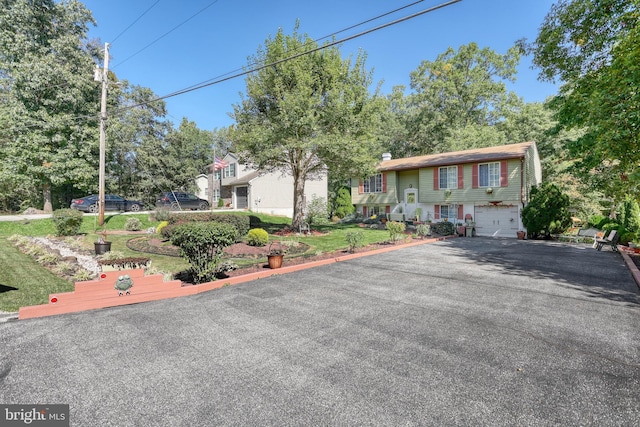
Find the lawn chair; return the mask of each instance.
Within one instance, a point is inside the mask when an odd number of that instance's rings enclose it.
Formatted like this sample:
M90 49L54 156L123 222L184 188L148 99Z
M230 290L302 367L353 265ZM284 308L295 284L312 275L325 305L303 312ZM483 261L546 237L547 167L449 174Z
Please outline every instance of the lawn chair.
M611 245L613 251L618 252L617 244L619 236L616 230L612 230L605 238L596 239L596 248L599 252L603 246L607 245Z

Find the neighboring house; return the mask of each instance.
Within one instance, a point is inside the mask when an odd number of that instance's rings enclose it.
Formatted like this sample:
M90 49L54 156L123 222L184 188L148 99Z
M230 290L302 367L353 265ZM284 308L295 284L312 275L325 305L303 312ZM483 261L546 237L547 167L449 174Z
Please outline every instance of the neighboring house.
M377 166L378 174L365 180L353 179L351 187L352 200L357 211L365 216L386 214L392 220L440 221L446 219L455 223L463 223L467 220L475 222L476 232L478 236L501 236L516 237L517 230L524 230L520 214L522 209L528 202L531 187L542 182L541 165L535 141L523 143L391 160L389 153L383 154L383 161ZM416 211L421 215L416 219Z
M197 181L199 186L205 185L204 192L214 207L218 205L218 198L223 198L224 206L238 209L246 209L257 212L293 217L293 177L289 175L284 175L280 172L262 172L248 168L238 163L238 158L232 153L225 155L223 161L228 164L226 168L216 171L210 180ZM314 197L322 198L326 203L328 194L328 180L326 173L318 180L308 180L305 184L305 196L307 203ZM211 185L213 193L208 192ZM213 165L209 165L210 171Z

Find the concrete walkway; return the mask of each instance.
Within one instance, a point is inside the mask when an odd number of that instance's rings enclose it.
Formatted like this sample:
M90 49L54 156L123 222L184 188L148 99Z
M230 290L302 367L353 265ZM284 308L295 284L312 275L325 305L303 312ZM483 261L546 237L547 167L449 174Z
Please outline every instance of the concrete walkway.
M0 324L0 403L68 403L71 409L71 425L156 426L195 425L545 425L640 425L640 294L620 255L583 246L510 239L460 238L398 250L249 282L193 296L122 307Z

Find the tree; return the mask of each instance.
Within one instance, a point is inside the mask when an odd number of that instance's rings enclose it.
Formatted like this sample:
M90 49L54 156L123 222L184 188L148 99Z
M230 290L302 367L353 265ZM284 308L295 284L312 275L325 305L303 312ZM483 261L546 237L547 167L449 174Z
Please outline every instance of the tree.
M107 191L141 199L146 203L155 203L154 195L172 185L166 175L173 171L173 165L165 152L165 138L171 129L171 124L165 120L166 110L164 101L149 102L157 97L150 89L130 84L126 79L115 84L110 85L108 104L107 138L106 149L107 153L106 184ZM111 74L109 79L115 83L117 78Z
M500 122L503 118L504 112L515 103L521 102L515 94L507 91L505 81L514 81L520 54L518 48L512 47L503 56L488 48L479 48L476 42L461 46L457 51L451 48L437 57L435 61L423 61L416 70L411 73L411 88L416 92L408 97L408 106L407 129L410 152L403 155L416 155L450 151L457 149L505 144L504 137L493 129L486 128ZM402 105L396 93L394 98L396 105ZM463 142L459 142L459 137L463 137Z
M550 11L542 25L536 41L526 47L534 54L534 62L541 70L541 78L548 80L558 79L563 82L559 95L550 104L557 112L557 120L565 129L581 129L582 135L569 147L573 156L581 159L577 164L583 175L608 174L599 180L605 186L600 188L616 200L621 200L628 191L640 184L640 176L637 172L640 160L640 93L637 89L640 82L640 16L638 0L560 0ZM612 180L618 183L611 186Z
M536 187L531 188L529 204L523 208L521 214L523 223L527 230L528 234L534 237L541 235L548 239L552 233L553 234L564 232L571 225L571 216L569 210L570 203L567 195L562 193L556 185L550 182L546 182Z
M343 218L348 215L354 212L355 208L352 202L350 191L345 187L343 187L338 190L336 198L334 204L333 214L339 218Z
M292 35L286 35L280 29L274 37L268 38L251 62L255 64L270 64L246 77L247 92L240 103L233 106L236 124L231 135L241 161L259 170L278 171L292 176L294 184L294 204L292 226L297 229L303 221L305 182L318 176L328 170L337 177L364 176L373 173L377 158L372 131L377 123L381 104L369 91L372 75L365 70L365 56L361 52L352 64L351 59L343 60L337 47L326 47L317 51L318 45L306 35L299 35L297 25ZM292 59L286 59L294 55L299 55Z
M100 89L93 79L93 69L100 52L96 46L85 42L88 25L94 22L89 11L79 2L74 0L59 2L52 0L4 0L0 6L0 128L0 186L8 196L32 188L39 188L40 196L30 191L25 192L32 202L39 201L43 203L45 211L52 211L52 191L70 186L83 189L97 169L97 136Z

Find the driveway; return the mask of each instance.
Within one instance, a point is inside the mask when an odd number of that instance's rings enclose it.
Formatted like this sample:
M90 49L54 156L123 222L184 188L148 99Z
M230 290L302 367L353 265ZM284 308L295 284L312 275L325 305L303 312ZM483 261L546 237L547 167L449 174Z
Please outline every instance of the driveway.
M71 405L71 425L85 426L344 425L467 425L542 426L555 425L640 426L640 295L620 255L583 246L510 239L458 238L338 263L225 288L196 296L95 311L0 324L0 403L43 404L63 403Z

